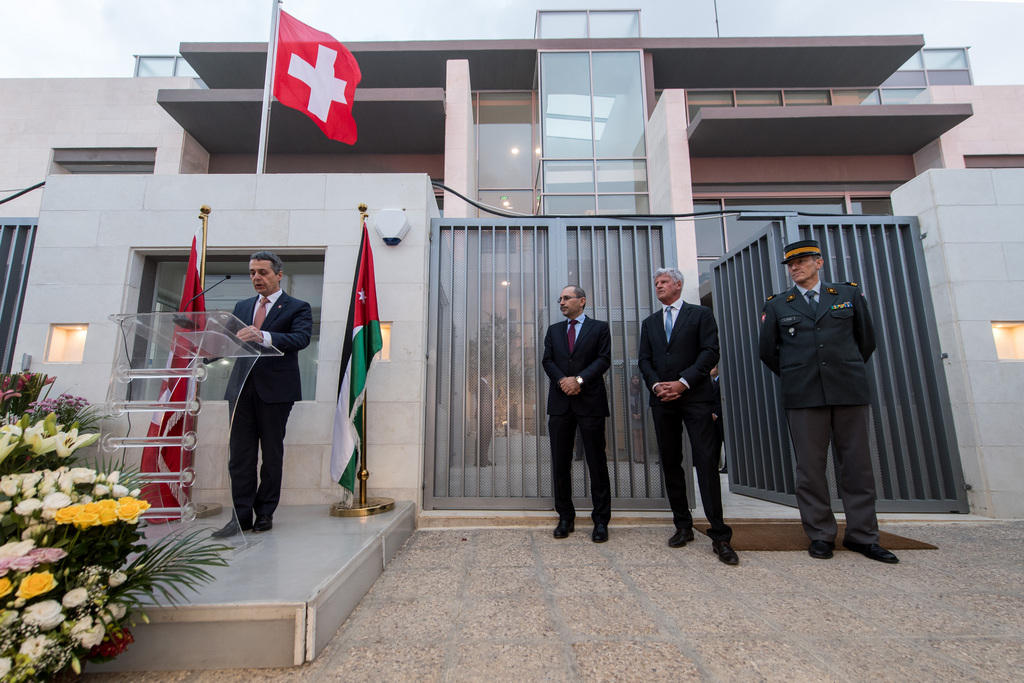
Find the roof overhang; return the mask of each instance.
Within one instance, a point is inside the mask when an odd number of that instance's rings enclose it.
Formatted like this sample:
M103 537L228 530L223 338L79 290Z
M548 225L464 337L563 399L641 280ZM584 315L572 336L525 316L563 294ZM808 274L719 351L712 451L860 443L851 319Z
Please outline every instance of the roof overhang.
M438 88L392 89L361 89L356 92L353 110L358 129L358 141L351 146L326 138L317 126L304 114L274 101L271 109L268 149L274 153L396 153L413 154L442 153L444 149L444 91ZM263 89L231 89L203 90L165 89L158 92L157 101L176 121L210 153L257 153Z
M345 43L360 65L364 87L385 88L445 87L447 60L468 59L473 90L529 90L535 87L537 52L545 50L642 50L653 55L655 88L834 87L877 87L925 44L922 35L873 36L712 38L665 38L355 42ZM267 43L182 43L179 51L209 88L259 88L263 85L267 51Z
M700 110L687 129L691 157L830 155L913 154L972 115L970 104L915 104L910 105L810 106L714 108L707 107Z

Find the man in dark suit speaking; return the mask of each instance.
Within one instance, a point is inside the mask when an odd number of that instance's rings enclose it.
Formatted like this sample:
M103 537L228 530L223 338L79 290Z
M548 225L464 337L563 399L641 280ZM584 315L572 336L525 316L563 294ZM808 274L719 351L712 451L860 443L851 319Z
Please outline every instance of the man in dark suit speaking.
M572 501L571 472L573 448L577 427L581 434L591 481L593 531L592 540L597 543L607 542L610 516L610 485L605 452L605 421L609 411L603 375L611 365L609 324L588 317L583 313L586 303L586 293L578 287L566 286L557 301L566 320L549 326L545 338L542 364L550 380L547 408L553 468L554 505L560 519L553 533L555 538L566 538L574 529L575 509Z
M312 331L312 313L309 303L291 297L280 288L284 265L277 255L268 251L258 251L249 258L249 275L257 296L237 302L233 314L243 321L253 323L237 332L243 341L264 345L271 345L283 352L284 356L237 360L228 383L226 395L232 415L229 445L229 469L235 518L212 536L222 538L249 530L260 532L269 531L273 525L273 514L279 502L283 465L285 428L293 403L302 398L297 352L309 345ZM257 472L260 451L262 451L262 465Z
M667 544L672 547L681 547L693 540L692 519L687 500L685 474L682 468L682 430L685 425L689 439L704 511L710 525L708 535L712 540L712 549L721 561L732 566L739 563L738 555L730 544L733 530L724 523L714 423L712 419L714 392L708 375L719 359L718 329L710 308L684 302L681 297L684 276L675 268L661 268L654 273L655 294L663 307L642 322L639 352L639 367L651 394L650 400L667 494L672 511L676 531Z

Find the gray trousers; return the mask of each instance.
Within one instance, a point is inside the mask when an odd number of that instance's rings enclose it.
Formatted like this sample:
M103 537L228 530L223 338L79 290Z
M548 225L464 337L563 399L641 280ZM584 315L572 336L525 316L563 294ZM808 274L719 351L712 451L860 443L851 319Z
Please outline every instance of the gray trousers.
M827 406L786 410L787 418L796 458L796 496L804 529L809 539L835 543L837 524L832 510L826 472L826 466L829 441L833 446L837 486L846 517L845 538L851 542L866 544L877 543L879 538L875 504L876 499L869 443L870 433L870 411L867 405Z

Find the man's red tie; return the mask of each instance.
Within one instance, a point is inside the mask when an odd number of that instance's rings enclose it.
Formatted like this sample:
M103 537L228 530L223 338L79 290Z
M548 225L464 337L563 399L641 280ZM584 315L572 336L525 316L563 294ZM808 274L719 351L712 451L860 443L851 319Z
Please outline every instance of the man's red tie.
M258 306L255 313L253 325L260 330L266 318L269 301L268 297L263 297Z
M576 336L575 326L578 324L578 320L569 320L568 345L569 353L573 352Z

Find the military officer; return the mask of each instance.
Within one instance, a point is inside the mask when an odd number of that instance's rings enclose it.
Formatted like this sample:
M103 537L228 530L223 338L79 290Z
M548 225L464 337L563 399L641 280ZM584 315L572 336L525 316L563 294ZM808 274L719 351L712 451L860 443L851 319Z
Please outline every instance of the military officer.
M897 556L880 546L875 501L874 478L870 456L870 391L865 364L876 347L867 302L856 283L822 283L818 275L824 263L818 241L805 239L785 246L783 263L795 285L788 291L768 297L761 318L759 348L760 358L771 371L780 377L787 419L796 459L796 496L804 529L810 540L809 555L819 559L832 558L837 529L826 477L826 460L830 439L833 445L837 483L847 519L843 545L876 561L898 563Z

